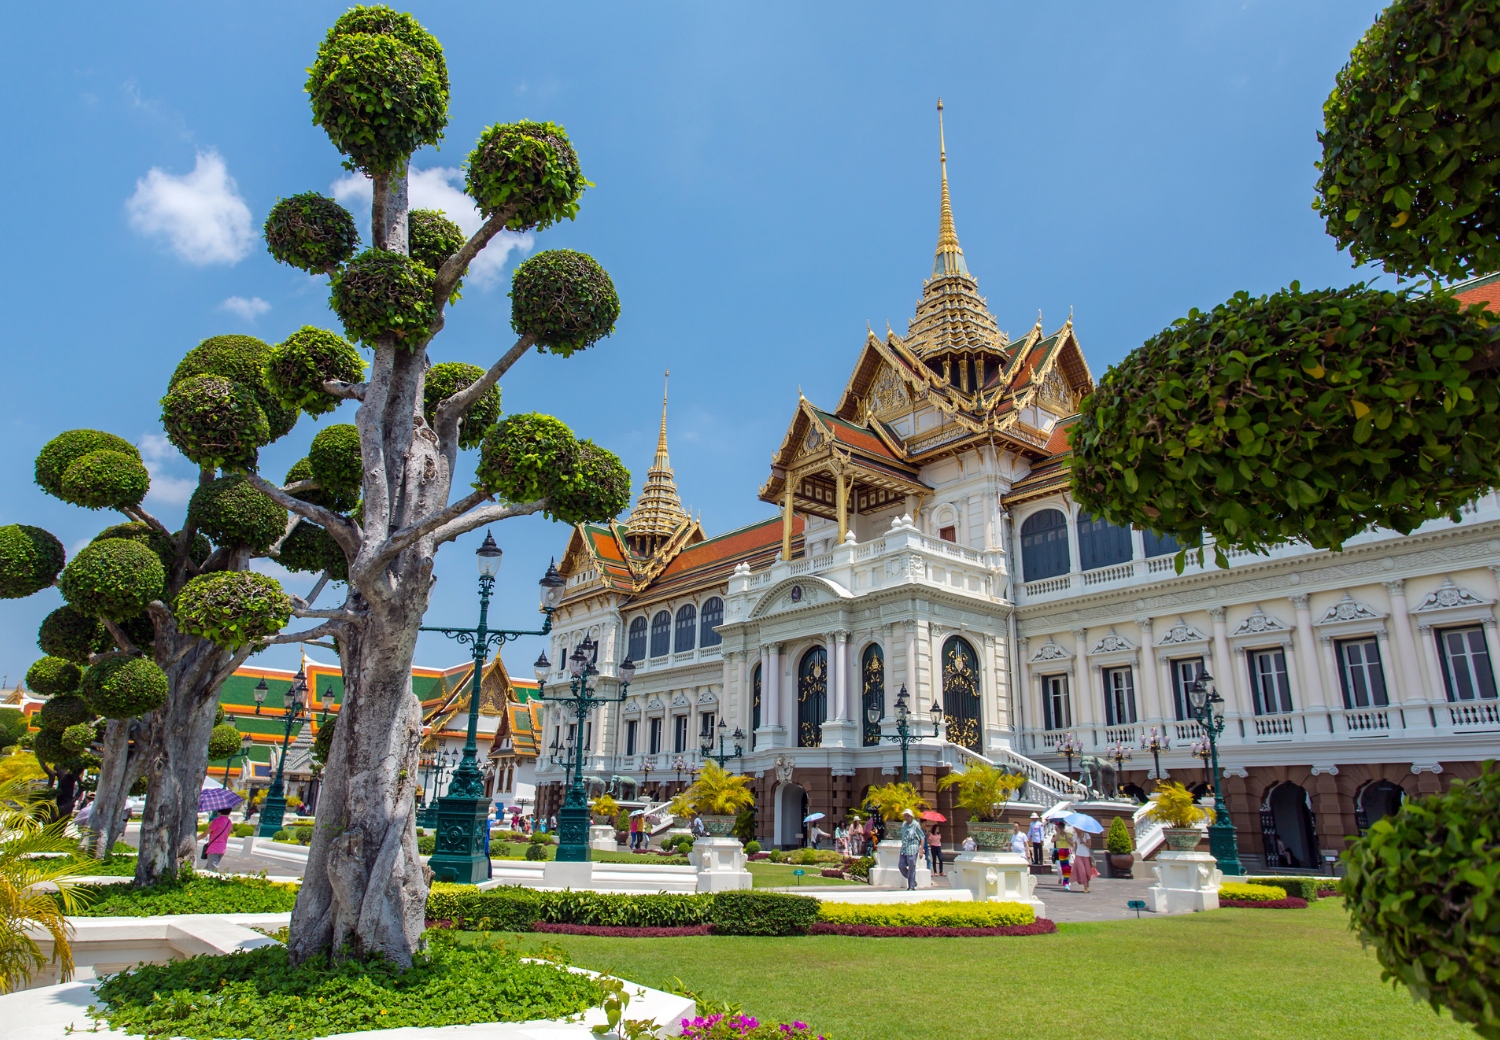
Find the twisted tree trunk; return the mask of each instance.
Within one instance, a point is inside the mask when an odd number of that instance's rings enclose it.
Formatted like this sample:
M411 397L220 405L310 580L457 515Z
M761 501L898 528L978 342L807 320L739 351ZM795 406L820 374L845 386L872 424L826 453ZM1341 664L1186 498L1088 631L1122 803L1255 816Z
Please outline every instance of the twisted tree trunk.
M140 752L131 750L131 729L137 723L129 719L111 719L106 723L98 781L90 814L89 832L85 839L85 846L99 859L108 856L123 829L123 810L130 789L140 775Z

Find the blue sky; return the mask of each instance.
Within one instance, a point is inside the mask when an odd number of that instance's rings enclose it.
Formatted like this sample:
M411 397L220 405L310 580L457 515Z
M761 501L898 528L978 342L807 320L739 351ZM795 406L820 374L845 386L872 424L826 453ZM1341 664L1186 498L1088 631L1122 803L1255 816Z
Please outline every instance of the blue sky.
M615 278L624 308L614 336L574 359L529 356L503 385L507 411L548 411L619 454L641 483L654 446L663 369L672 369L671 454L682 494L713 534L770 514L754 497L801 390L825 407L835 402L869 325L904 330L931 264L938 210L936 97L944 97L952 200L965 255L1003 329L1019 334L1041 315L1050 330L1072 313L1096 375L1192 306L1208 307L1237 291L1349 283L1359 277L1310 209L1322 102L1378 2L1192 2L1148 4L611 4L415 3L408 7L445 45L454 90L445 145L413 158L430 196L439 199L484 125L529 117L564 124L592 182L577 221L513 243L453 312L432 356L487 365L509 345L508 271L529 251L560 246L591 252ZM320 39L344 3L45 4L12 11L0 49L10 160L0 172L0 284L8 450L0 455L0 523L28 522L52 529L72 551L113 519L48 499L31 481L35 451L61 429L103 427L142 445L157 472L150 508L179 523L192 469L161 440L158 401L180 356L207 335L240 331L274 342L305 323L338 329L323 282L274 263L258 232L276 198L309 189L329 192L348 174L310 115L302 84ZM568 538L565 527L532 517L493 530L506 553L494 620L520 628L535 624L535 580ZM429 624L472 624L476 533L441 552ZM0 670L13 682L37 656L35 626L61 599L54 591L0 604ZM320 426L308 419L261 455L265 473L280 478ZM458 649L423 636L417 663L455 664ZM537 640L507 648L507 665L528 675ZM266 664L295 662L295 649L266 653Z

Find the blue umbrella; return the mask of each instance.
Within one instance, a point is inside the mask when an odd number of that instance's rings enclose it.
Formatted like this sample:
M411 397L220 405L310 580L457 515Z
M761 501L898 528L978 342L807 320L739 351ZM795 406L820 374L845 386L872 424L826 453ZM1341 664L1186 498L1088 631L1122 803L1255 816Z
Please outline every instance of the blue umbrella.
M1065 824L1076 829L1092 833L1101 833L1104 829L1101 823L1089 815L1074 811L1059 817Z
M231 790L223 787L216 787L202 790L198 802L198 811L214 811L222 809L231 809L240 804L243 800L238 794Z

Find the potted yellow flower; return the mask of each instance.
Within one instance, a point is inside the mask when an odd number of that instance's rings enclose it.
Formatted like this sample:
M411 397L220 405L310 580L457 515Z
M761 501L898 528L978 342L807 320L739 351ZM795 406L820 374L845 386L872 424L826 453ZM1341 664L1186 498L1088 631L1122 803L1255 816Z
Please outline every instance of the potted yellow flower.
M745 775L732 775L710 759L704 765L695 783L683 794L692 811L697 812L710 836L721 837L729 834L739 813L754 805L754 795L748 788L750 778Z
M606 793L601 795L592 802L591 809L597 824L612 824L621 811L619 805L610 794Z
M1158 785L1155 790L1153 803L1147 814L1149 818L1162 823L1165 840L1172 851L1193 851L1202 836L1196 825L1205 818L1211 823L1214 818L1214 810L1197 805L1192 794L1180 782L1168 781Z
M1008 773L989 763L974 763L962 772L950 773L939 781L939 789L958 788L954 804L970 812L969 831L980 851L1007 851L1016 825L1003 821L1004 804L1027 783L1023 775Z
M930 805L918 794L910 783L894 783L872 786L862 806L878 813L887 824L887 831L899 833L903 813L909 809L916 817Z

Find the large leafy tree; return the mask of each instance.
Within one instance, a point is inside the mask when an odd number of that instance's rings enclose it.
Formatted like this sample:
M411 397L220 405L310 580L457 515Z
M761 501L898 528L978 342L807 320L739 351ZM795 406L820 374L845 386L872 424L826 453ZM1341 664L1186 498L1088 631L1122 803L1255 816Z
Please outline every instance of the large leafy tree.
M315 415L349 399L358 403L354 425L322 430L302 467L281 487L253 474L251 484L302 520L285 545L309 568L326 561L346 569L349 595L337 609L296 611L322 623L295 638L334 641L341 656L346 691L328 755L309 863L292 921L290 945L294 961L321 954L381 955L407 967L423 933L427 881L417 848L413 813L421 719L409 672L438 547L473 528L540 511L564 521L602 520L616 515L628 502L629 476L616 458L546 415L516 414L499 421L498 381L531 349L569 356L611 333L620 307L609 276L590 257L569 251L544 252L519 265L512 282L512 325L519 338L487 370L430 362L429 353L470 263L500 230L536 230L575 216L585 183L576 153L560 126L524 121L483 130L467 161L467 193L487 220L468 238L441 214L408 211L406 169L415 149L440 141L447 123L448 76L441 45L411 17L384 7L357 7L340 17L321 44L306 81L315 120L340 152L372 181L371 248L355 253L354 221L335 201L305 193L278 202L266 224L266 242L277 260L330 277L331 303L349 336L373 354L367 376L353 375L312 337L272 359L270 380L279 400ZM461 448L479 448L476 485L467 491L452 488Z
M56 584L66 603L41 622L38 643L46 655L27 673L30 687L47 696L33 748L57 788L61 808L68 809L78 775L86 768L98 768L97 799L92 816L101 856L114 845L126 795L144 776L147 789L136 884L153 884L175 875L194 850L198 793L205 774L220 685L239 664L286 625L294 605L274 579L248 571L251 558L275 554L287 533L287 511L246 481L261 447L292 429L298 414L275 400L264 372L273 348L249 336L216 336L189 350L175 370L161 403L163 424L170 439L201 471L184 526L175 532L143 507L150 479L134 445L104 431L71 430L54 437L36 457L36 481L48 494L90 510L116 510L126 521L109 526L65 564L60 544L46 532L20 525L0 529L0 594L22 597Z

